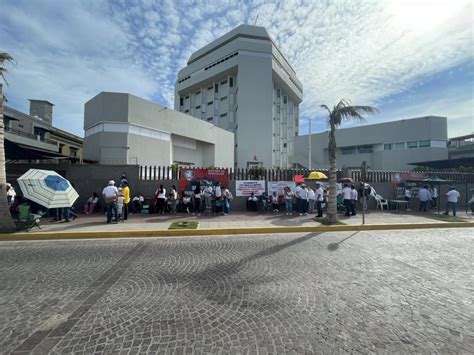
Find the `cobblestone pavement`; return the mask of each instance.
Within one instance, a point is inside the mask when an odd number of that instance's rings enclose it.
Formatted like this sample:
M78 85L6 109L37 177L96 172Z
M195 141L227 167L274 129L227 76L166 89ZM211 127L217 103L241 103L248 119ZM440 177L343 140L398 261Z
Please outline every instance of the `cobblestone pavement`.
M4 242L0 244L0 349L2 353L154 353L323 353L374 352L379 353L406 352L472 353L474 346L474 280L473 275L474 229L435 230L284 235L115 240L29 242Z

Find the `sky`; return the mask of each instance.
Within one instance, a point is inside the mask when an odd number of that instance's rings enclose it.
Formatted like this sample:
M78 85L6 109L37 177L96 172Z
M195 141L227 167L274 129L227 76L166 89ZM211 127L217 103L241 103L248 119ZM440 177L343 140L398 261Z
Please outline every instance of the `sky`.
M181 0L0 0L0 51L9 52L17 62L9 67L6 91L9 106L28 113L28 99L43 99L54 103L54 125L83 137L83 104L101 91L127 92L173 108L175 83L178 71L184 66L193 52L241 24L255 24L264 26L292 65L303 84L304 100L300 107L300 134L308 133L308 123L311 118L313 133L327 130L326 117L319 105L334 106L342 97L357 105L369 105L377 107L381 113L367 117L366 124L430 115L448 116L448 137L474 133L474 10L472 0L308 0L263 1L259 0L211 0L207 1ZM345 127L362 123L348 122Z

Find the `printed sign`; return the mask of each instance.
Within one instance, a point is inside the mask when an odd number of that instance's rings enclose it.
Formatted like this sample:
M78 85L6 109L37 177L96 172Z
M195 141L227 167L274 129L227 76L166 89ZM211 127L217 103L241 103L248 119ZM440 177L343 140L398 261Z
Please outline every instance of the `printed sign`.
M236 196L243 196L247 197L251 195L252 191L256 196L258 196L262 195L265 191L265 180L236 180Z
M403 199L404 197L405 188L410 188L412 193L412 198L416 198L419 188L416 188L417 184L413 182L409 183L405 180L420 180L424 178L424 175L421 173L415 173L407 172L405 173L396 173L392 175L392 186L394 193L395 199Z
M270 196L275 190L279 196L284 195L284 191L285 187L289 186L291 190L294 190L297 184L293 181L268 181L267 184L268 189L268 193Z
M205 169L201 168L195 169L180 168L180 190L185 192L186 194L191 195L198 183L201 187L209 185L215 186L218 181L223 187L229 187L229 177L227 169Z

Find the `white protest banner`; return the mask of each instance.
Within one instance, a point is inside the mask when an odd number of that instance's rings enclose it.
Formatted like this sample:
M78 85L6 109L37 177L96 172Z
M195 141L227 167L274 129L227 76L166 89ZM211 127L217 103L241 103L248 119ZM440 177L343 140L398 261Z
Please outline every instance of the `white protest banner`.
M269 195L273 194L274 191L276 191L278 195L284 195L284 190L288 185L292 191L296 188L296 183L293 181L268 181L267 185L268 187L268 193Z
M250 196L252 192L256 195L254 196L259 196L265 192L265 180L236 180L236 196Z

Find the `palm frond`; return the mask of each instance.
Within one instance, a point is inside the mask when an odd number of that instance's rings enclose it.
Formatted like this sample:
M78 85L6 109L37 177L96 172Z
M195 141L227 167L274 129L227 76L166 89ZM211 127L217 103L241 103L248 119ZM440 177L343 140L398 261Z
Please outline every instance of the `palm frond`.
M0 52L0 77L7 85L8 83L5 77L5 72L6 74L7 70L4 65L8 62L12 63L16 63L15 62L13 58L9 53L5 52Z
M346 107L351 105L351 101L347 99L341 99L339 103L336 106L337 109L342 109L340 108Z
M331 114L331 110L329 109L327 105L323 104L321 105L320 106L320 107L328 111L329 114Z
M362 115L361 113L375 113L379 111L375 108L370 106L348 106L341 108L338 113L338 117L339 115L341 119L354 119L360 121L365 121L365 119Z

